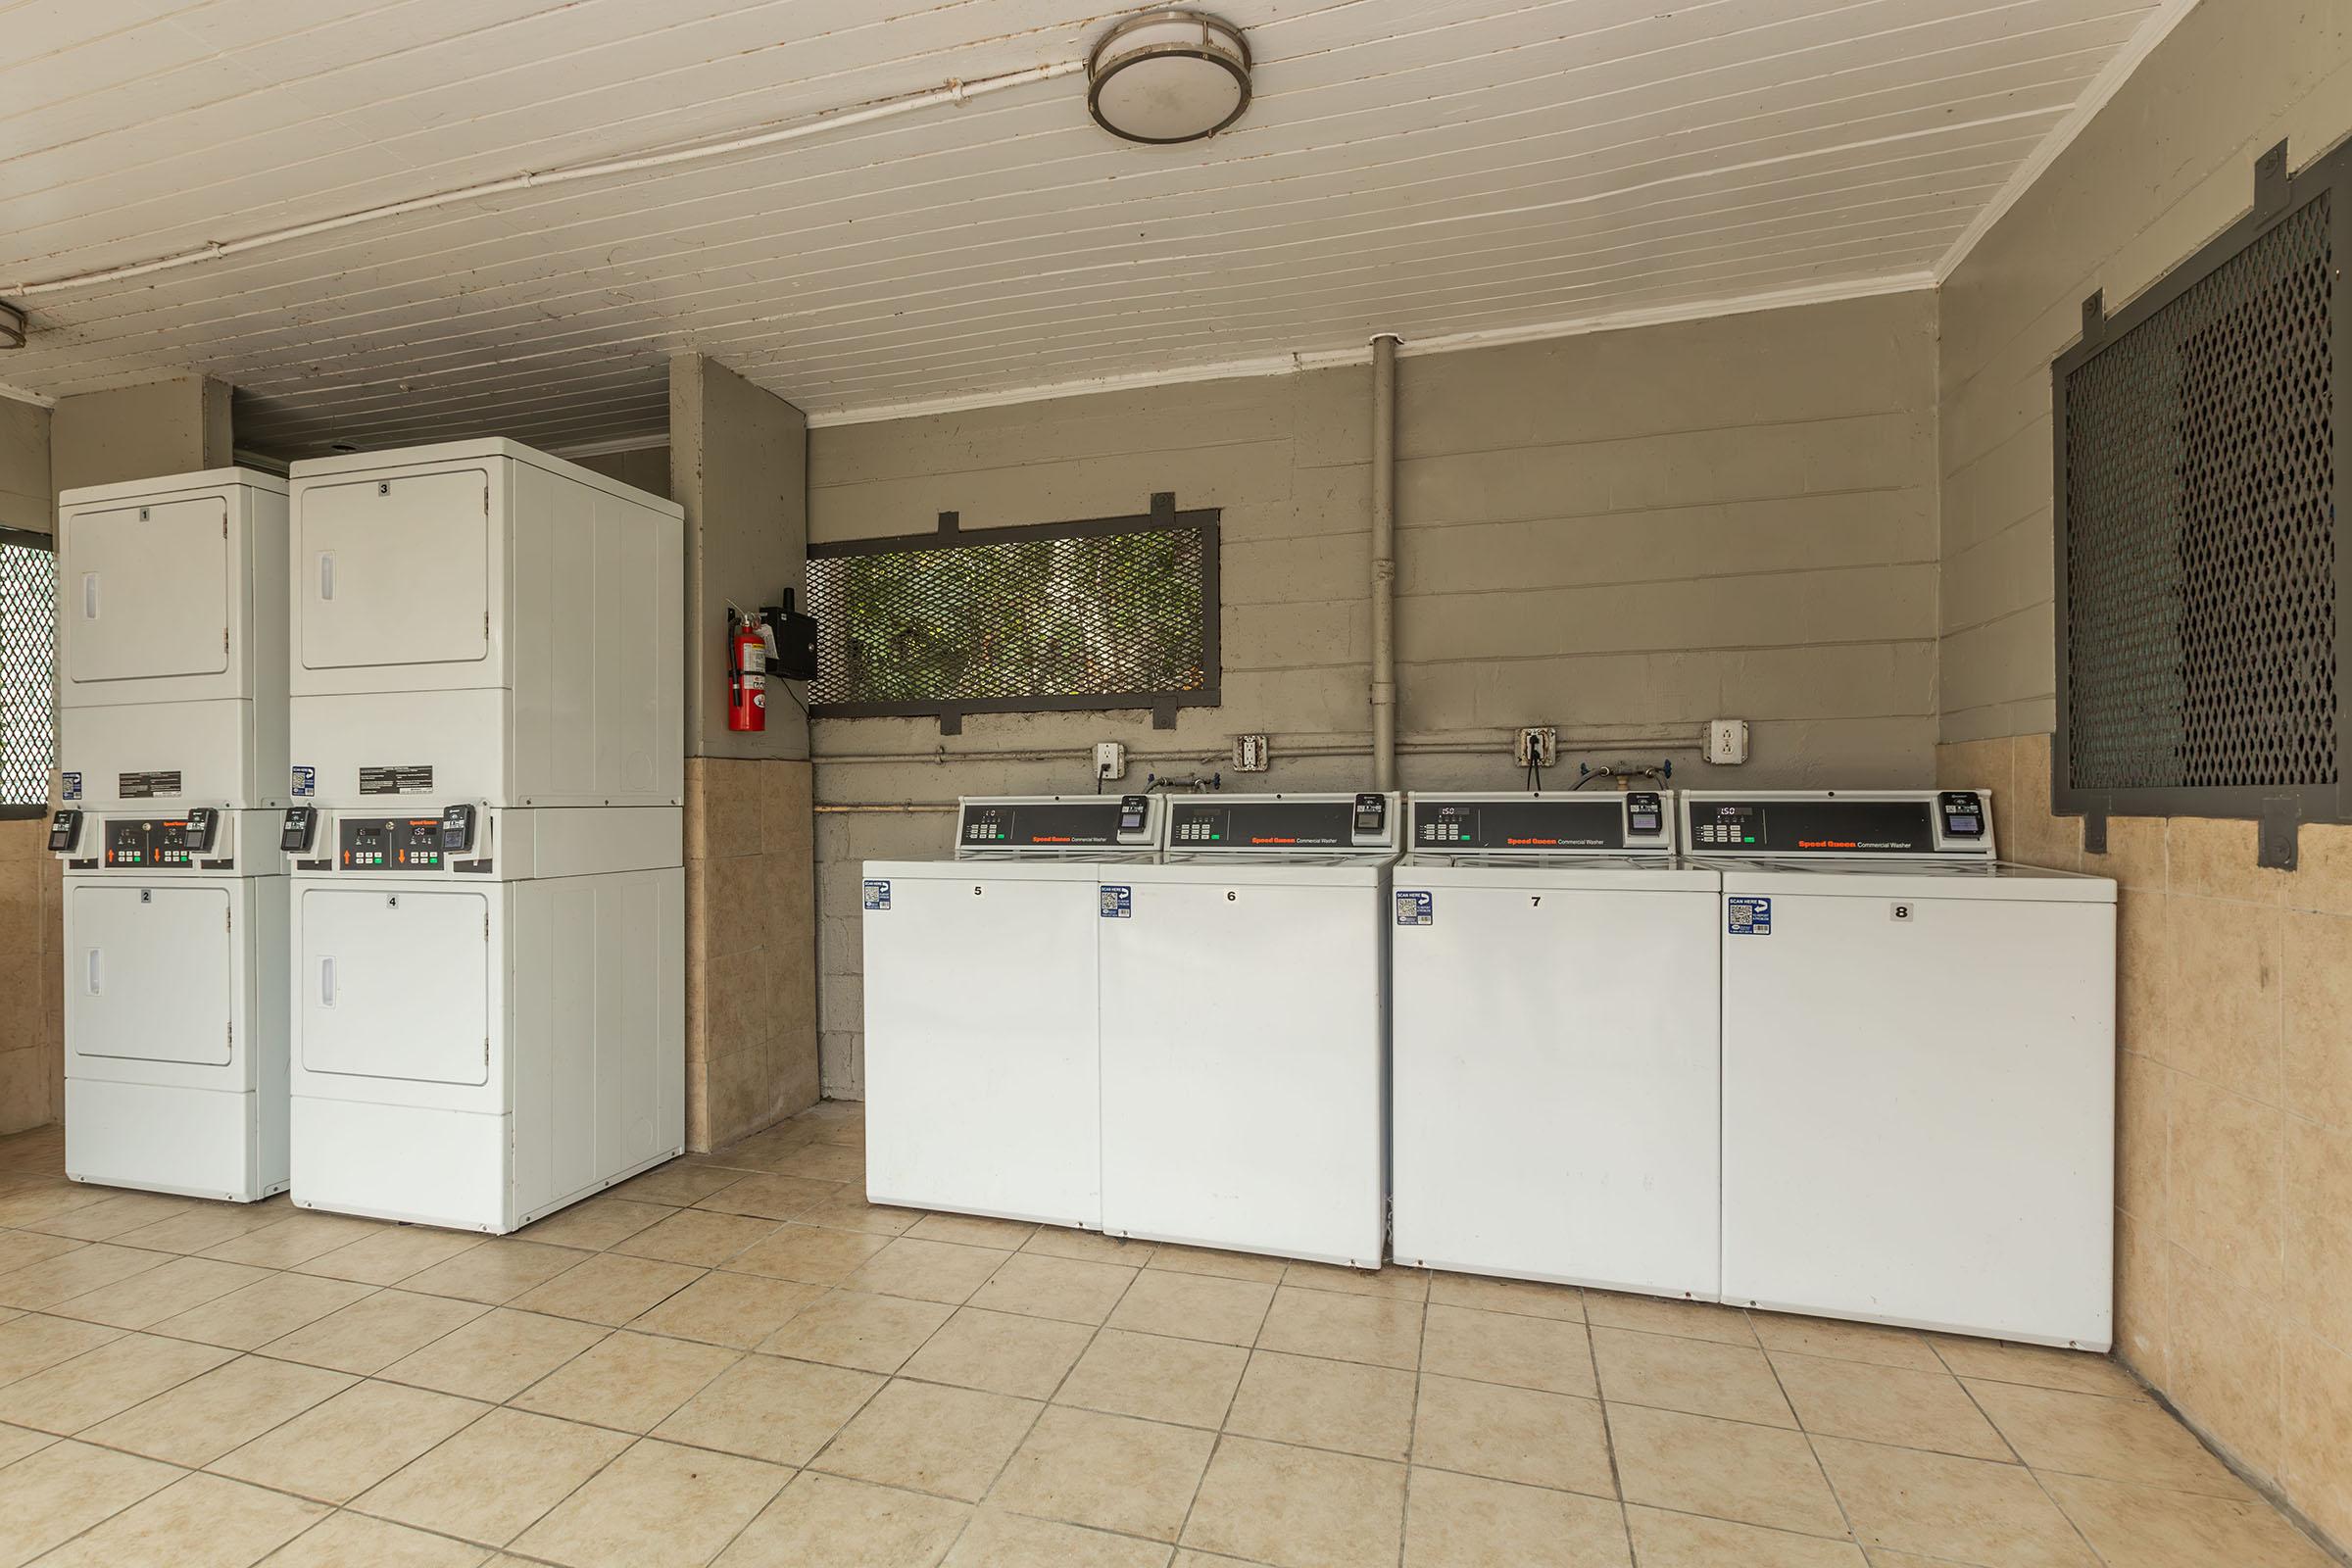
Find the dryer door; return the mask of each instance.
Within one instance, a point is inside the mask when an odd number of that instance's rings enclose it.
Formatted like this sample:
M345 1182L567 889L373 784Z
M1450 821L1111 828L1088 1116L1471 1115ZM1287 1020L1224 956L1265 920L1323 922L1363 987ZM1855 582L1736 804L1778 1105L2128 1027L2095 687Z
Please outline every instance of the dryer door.
M231 1060L230 1018L233 970L228 891L215 887L81 886L71 889L67 932L66 1031L71 1055L220 1066Z
M488 1082L490 1034L488 903L480 893L311 888L300 895L300 964L296 979L302 1065L309 1072L473 1086Z
M63 683L69 690L96 682L219 674L228 667L230 571L226 500L214 495L69 514L59 565Z

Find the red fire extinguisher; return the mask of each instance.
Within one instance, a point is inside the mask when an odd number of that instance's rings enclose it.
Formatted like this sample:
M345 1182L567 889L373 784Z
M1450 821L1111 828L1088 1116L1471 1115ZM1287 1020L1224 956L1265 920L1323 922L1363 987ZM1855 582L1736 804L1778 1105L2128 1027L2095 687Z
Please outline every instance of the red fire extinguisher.
M728 728L732 731L760 732L765 729L766 643L756 620L737 617L731 612L728 665L729 695Z

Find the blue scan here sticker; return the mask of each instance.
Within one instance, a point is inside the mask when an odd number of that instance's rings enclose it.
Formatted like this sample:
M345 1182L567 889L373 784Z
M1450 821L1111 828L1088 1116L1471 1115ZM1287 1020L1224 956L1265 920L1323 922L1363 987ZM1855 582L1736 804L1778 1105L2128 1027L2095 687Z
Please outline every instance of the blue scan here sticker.
M1434 898L1431 892L1397 890L1394 896L1396 924L1399 926L1434 926Z
M291 795L295 798L310 798L316 794L316 770L314 766L297 764L291 767Z
M1133 896L1131 887L1116 885L1103 885L1100 890L1100 913L1102 918L1133 918Z
M69 771L62 774L62 798L67 801L74 801L82 798L82 774L77 771Z
M1771 932L1772 901L1767 897L1732 897L1727 899L1727 933L1733 935L1770 936Z
M862 906L865 910L888 910L891 906L891 883L885 879L870 879L862 882Z

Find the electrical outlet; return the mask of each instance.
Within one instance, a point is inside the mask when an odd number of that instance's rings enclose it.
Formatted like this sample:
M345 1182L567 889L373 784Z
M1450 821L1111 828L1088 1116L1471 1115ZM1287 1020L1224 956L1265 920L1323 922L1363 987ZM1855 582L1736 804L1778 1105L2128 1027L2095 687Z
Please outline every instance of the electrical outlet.
M1748 724L1744 719L1718 718L1710 721L1707 727L1706 759L1711 764L1734 765L1744 763L1748 758L1749 747Z
M1127 768L1127 750L1124 744L1115 741L1096 743L1094 747L1094 765L1098 779L1103 781L1116 781L1124 778Z
M1246 734L1234 737L1233 750L1233 766L1235 771L1248 773L1268 771L1270 764L1268 737L1262 734Z
M1557 765L1557 731L1553 726L1521 727L1517 732L1514 747L1514 758L1521 767Z

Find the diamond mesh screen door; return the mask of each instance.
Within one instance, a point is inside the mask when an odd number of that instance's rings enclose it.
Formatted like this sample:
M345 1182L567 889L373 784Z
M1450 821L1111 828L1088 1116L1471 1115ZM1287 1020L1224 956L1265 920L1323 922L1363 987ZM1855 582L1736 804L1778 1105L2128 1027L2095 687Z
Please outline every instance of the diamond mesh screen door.
M813 716L936 716L953 733L964 712L1151 709L1165 727L1178 708L1218 703L1218 512L1176 512L1172 495L1160 494L1148 514L967 531L945 514L937 533L817 545L808 552L808 601L819 627L819 674L808 689Z
M2291 858L2294 820L2342 820L2346 772L2341 705L2346 669L2338 634L2348 564L2338 488L2347 458L2337 401L2348 323L2339 281L2352 204L2346 157L2334 154L2288 181L2281 148L2265 158L2255 211L2110 319L2086 303L2084 340L2054 365L2058 701L2052 804L2061 811L2259 817L2266 821L2264 858Z
M45 536L0 528L0 817L37 816L46 812L56 741L52 703L56 582L51 541Z

